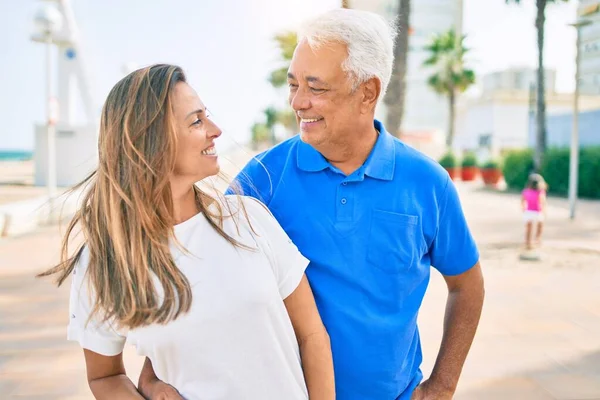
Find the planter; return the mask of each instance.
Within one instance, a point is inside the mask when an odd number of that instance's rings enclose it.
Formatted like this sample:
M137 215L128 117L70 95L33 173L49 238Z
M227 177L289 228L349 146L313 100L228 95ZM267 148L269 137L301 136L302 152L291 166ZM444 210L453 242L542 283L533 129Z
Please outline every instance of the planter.
M488 185L496 185L502 177L502 173L500 169L498 168L485 168L481 169L481 175L485 184Z
M464 181L471 181L475 180L476 177L478 172L478 168L473 166L469 166L467 167L462 167L461 170L461 180Z
M456 179L459 175L459 168L457 167L444 167L447 172L452 180L456 180Z

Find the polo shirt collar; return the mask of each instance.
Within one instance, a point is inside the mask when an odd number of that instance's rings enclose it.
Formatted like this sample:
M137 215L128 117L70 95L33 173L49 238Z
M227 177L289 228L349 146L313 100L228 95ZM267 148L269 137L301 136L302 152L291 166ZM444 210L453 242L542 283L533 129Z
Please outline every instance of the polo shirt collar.
M364 174L376 179L387 180L392 180L394 175L395 157L395 148L393 139L390 134L386 131L381 121L375 120L374 123L375 128L380 132L379 136L371 153L363 165ZM310 145L300 140L298 144L297 159L297 165L299 169L308 172L317 172L332 167L330 163L315 149Z
M321 171L330 167L331 166L327 160L315 149L310 145L306 143L299 139L297 154L297 164L298 168L304 171L309 172L316 172Z
M375 119L374 124L376 129L380 132L379 136L371 153L365 162L364 167L364 174L375 179L386 180L392 180L394 175L395 163L395 146L393 137L386 131L384 125L379 121Z

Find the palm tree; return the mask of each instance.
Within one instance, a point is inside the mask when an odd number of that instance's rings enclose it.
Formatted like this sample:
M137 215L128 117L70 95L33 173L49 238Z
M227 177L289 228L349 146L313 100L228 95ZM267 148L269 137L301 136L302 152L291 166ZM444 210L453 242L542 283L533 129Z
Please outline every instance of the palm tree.
M430 44L425 48L431 53L429 58L423 64L435 69L435 73L428 79L428 83L433 90L448 97L449 115L448 126L448 130L446 138L446 145L451 148L454 137L455 107L457 95L465 90L475 82L475 75L472 70L464 68L464 54L469 50L463 46L464 36L457 38L455 31L452 29L447 32L435 36Z
M277 122L281 124L289 132L296 132L298 128L297 124L296 115L294 111L290 107L282 110L278 110L277 115Z
M405 90L406 85L405 81L410 30L410 0L398 0L398 22L396 26L397 32L397 38L394 48L394 66L386 95L383 102L387 105L386 121L385 125L388 131L399 138L401 131L402 120L404 112Z
M545 75L543 58L544 40L545 12L546 6L550 3L567 2L570 0L536 0L537 13L535 23L537 31L538 59L537 84L537 112L536 135L536 142L534 160L535 168L539 171L541 164L542 155L546 148L546 126L545 81ZM505 0L507 4L512 3L520 4L522 0Z
M269 78L270 83L276 88L279 88L287 83L287 72L297 44L297 35L294 31L289 31L278 34L274 38L279 48L282 66L272 72Z
M261 122L255 122L251 128L251 134L252 132L251 141L252 149L257 150L264 143L270 140L270 131L266 124Z
M265 121L255 123L252 127L252 142L254 149L270 140L271 144L276 143L275 130L275 125L280 124L286 128L288 132L293 133L297 128L295 115L291 109L280 109L270 106L264 110L261 118ZM279 49L281 66L270 73L268 80L274 88L280 88L287 84L287 72L295 49L297 45L297 36L295 32L291 31L287 31L276 35L274 39Z
M271 142L273 145L276 144L275 127L279 120L278 115L278 110L272 106L265 109L264 112L266 119L265 125L269 129Z
M252 145L254 149L268 142L272 145L275 145L277 141L275 134L275 127L280 124L290 131L296 128L295 115L292 110L280 110L272 106L270 106L263 110L263 114L264 122L258 122L254 123L251 129L252 135Z

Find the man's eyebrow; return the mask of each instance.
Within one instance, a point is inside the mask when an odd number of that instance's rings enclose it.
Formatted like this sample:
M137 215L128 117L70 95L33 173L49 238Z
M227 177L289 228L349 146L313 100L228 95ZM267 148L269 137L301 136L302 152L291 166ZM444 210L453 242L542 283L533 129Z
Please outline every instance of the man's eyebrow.
M308 82L317 83L326 84L320 78L312 76L307 76L306 79Z
M308 76L307 75L306 80L311 83L317 83L324 84L326 83L319 78L314 76ZM297 78L291 73L289 71L287 75L288 79L297 80Z

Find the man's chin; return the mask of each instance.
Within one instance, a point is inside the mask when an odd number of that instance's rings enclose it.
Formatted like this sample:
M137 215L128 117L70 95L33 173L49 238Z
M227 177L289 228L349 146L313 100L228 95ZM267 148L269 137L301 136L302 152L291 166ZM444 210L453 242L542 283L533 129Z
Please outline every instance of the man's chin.
M307 138L307 136L305 132L301 131L300 130L299 136L302 142L303 141L304 143L308 143Z
M321 141L320 139L321 135L313 131L309 132L301 130L300 133L300 138L303 142L314 146L314 145L318 145Z

